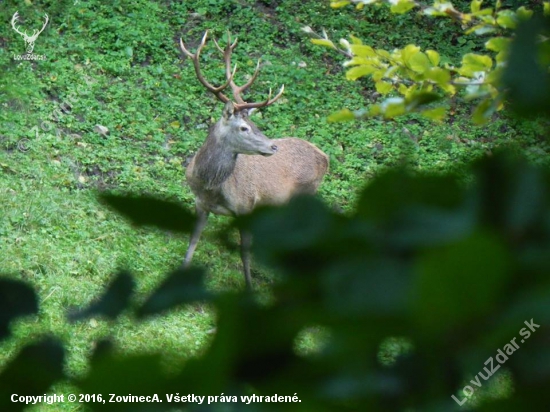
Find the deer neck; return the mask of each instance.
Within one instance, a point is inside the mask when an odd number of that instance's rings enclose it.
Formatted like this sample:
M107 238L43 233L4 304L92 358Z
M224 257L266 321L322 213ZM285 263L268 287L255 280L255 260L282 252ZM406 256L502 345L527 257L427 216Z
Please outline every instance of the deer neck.
M218 128L216 123L211 130L205 142L195 157L195 161L196 175L201 181L205 183L207 189L214 190L222 185L234 171L238 154L232 151L224 142L224 136L220 135Z

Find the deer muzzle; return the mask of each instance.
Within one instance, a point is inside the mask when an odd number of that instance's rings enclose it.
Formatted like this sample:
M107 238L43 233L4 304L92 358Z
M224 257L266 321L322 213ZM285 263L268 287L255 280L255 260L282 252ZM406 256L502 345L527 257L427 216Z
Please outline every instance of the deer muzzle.
M268 157L266 156L271 156L277 152L278 148L275 144L271 145L270 145L267 151L264 151L260 154L263 156Z

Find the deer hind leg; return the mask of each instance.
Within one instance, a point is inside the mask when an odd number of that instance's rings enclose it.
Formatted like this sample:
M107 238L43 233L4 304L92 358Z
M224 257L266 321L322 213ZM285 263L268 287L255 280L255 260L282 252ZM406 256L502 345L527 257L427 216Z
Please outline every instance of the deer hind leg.
M246 284L246 288L250 291L252 288L251 282L250 263L250 249L252 241L252 235L247 231L242 229L240 230L241 244L241 257Z
M196 209L197 220L194 228L190 238L189 246L184 259L182 267L188 267L190 264L194 253L202 232L208 220L209 212L201 208L197 204Z

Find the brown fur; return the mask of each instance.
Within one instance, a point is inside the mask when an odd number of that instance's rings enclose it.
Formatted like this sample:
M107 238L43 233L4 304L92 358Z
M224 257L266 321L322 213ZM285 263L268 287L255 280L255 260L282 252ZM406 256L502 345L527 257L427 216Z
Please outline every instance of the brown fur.
M250 212L258 205L277 205L285 203L294 195L301 193L314 194L328 168L328 159L325 154L309 142L295 138L287 138L272 140L278 148L277 154L267 157L248 155L238 155L234 171L222 186L223 197L232 199L231 212L237 215Z
M209 183L194 175L195 171L195 158L193 158L187 169L186 176L191 189L200 200L201 207L215 214L234 215L240 215L251 212L257 205L271 204L276 205L285 203L294 195L301 193L314 194L328 168L328 157L319 149L307 141L295 138L285 138L272 140L279 150L273 155L268 157L241 154L237 155L233 163L233 169L222 171L221 175L227 174L227 178L220 183L208 189L204 189Z

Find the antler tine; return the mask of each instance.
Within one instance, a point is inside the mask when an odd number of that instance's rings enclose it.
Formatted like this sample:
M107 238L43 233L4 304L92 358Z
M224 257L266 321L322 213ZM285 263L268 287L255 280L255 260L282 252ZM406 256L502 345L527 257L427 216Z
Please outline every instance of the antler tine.
M221 92L230 86L235 100L234 105L237 110L266 107L272 104L280 98L284 91L284 84L278 92L272 99L272 91L270 88L267 100L260 102L248 103L242 98L241 93L247 90L254 82L259 74L261 59L258 60L254 73L248 81L242 86L237 86L234 81L237 68L237 63L231 71L231 59L232 53L238 42L237 38L231 43L231 35L229 31L227 33L227 43L224 49L220 46L216 39L213 40L217 49L223 54L226 72L226 81L223 85L216 87L209 83L204 77L201 72L199 59L200 54L206 43L208 35L208 29L204 35L201 42L198 47L195 54L191 53L185 46L182 39L180 37L180 47L183 53L192 60L198 80L211 92L220 100L225 103L231 100Z
M281 97L284 91L284 83L281 87L281 88L277 94L272 98L271 99L272 92L271 87L269 91L268 97L265 101L261 102L253 103L249 103L235 104L235 108L238 110L257 108L265 107L270 105L272 104Z
M219 44L215 38L213 38L213 40L217 49L223 54L224 53L224 49L222 49L219 45Z
M204 46L205 45L208 34L208 30L206 30L201 41L200 45L198 46L196 54L194 54L190 52L186 49L182 39L180 36L180 47L183 52L191 59L195 59L195 55L196 56L200 55L200 52Z
M238 87L239 94L247 90L254 82L259 74L260 66L261 59L259 59L257 63L256 68L253 74L247 83L246 83L242 86Z
M42 28L38 34L42 33L42 32L45 28L49 21L49 17L46 13L45 15L45 22Z
M11 22L11 24L13 28L17 33L21 35L26 36L26 30L25 32L21 32L15 25L17 22L19 18L18 11L16 11L13 16Z
M222 54L224 58L226 70L226 77L232 79L228 82L233 92L234 99L237 104L244 104L245 102L240 95L241 91L238 86L234 83L233 78L237 65L235 63L235 68L231 76L231 59L232 53L236 46L238 42L238 37L231 43L231 35L229 31L227 31L227 45L223 49L215 39L214 40L215 44L217 48Z
M235 48L238 42L238 38L235 38L234 42L232 44L231 41L231 36L229 30L227 33L228 43L226 47L228 46L231 51ZM225 50L219 46L219 44L216 39L213 39L216 46L219 51L223 54L225 53Z
M233 80L233 78L229 83L232 90L235 102L235 106L238 110L264 107L270 105L280 98L284 90L284 84L281 88L279 92L275 97L271 98L272 92L270 88L268 97L265 101L252 103L245 102L241 94L248 89L252 85L259 75L261 59L259 59L253 74L247 82L241 86L237 86ZM223 54L226 65L226 74L228 75L230 69L231 59L231 55L237 44L238 39L236 37L233 43L231 43L231 35L229 31L227 33L227 46L223 49L221 48L216 40L214 40L219 51Z
M182 39L180 37L180 47L183 52L192 60L198 80L211 92L221 101L225 103L229 102L230 100L227 96L222 93L231 83L236 72L236 65L232 73L231 72L230 68L229 68L226 82L220 86L216 87L209 83L204 77L201 72L199 58L202 50L206 43L208 35L208 29L203 36L202 40L197 49L196 53L194 54L190 52L186 49Z

